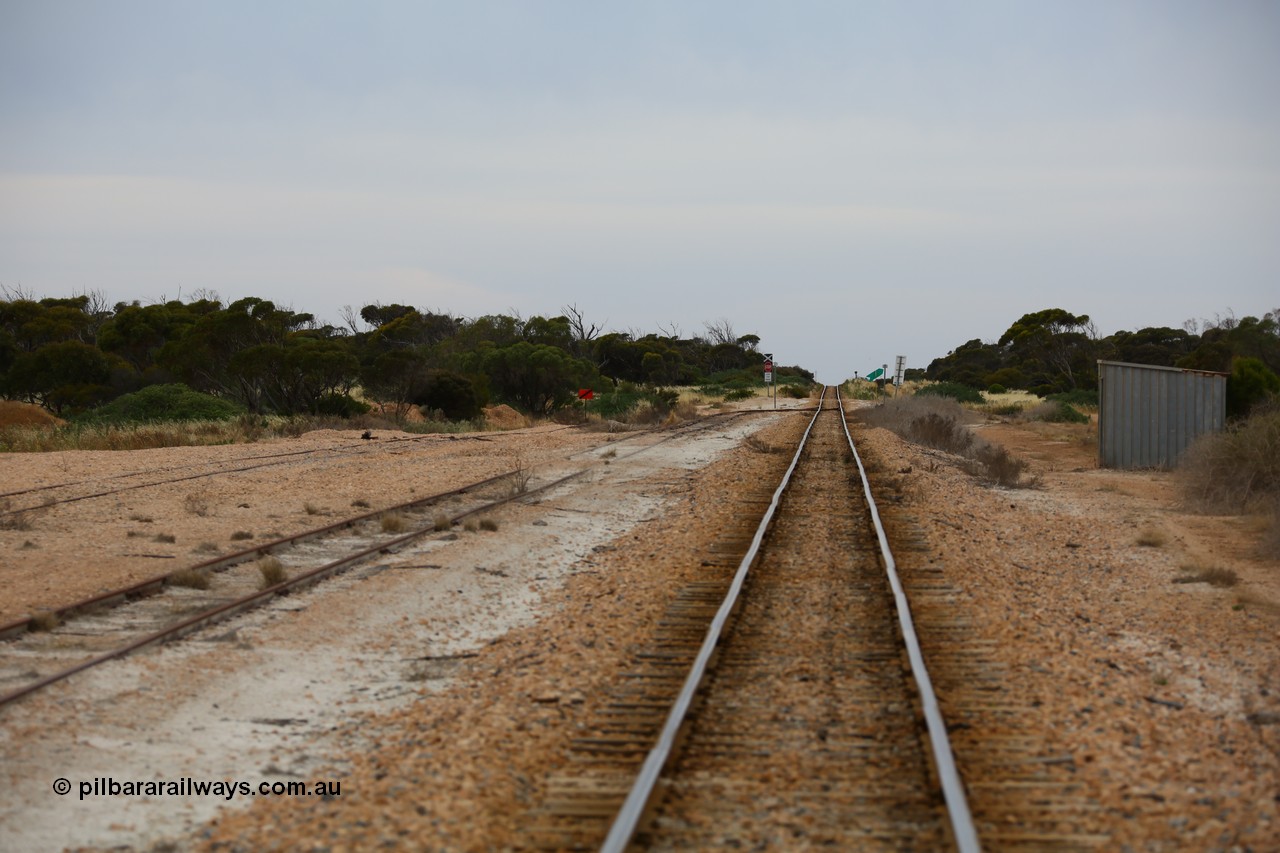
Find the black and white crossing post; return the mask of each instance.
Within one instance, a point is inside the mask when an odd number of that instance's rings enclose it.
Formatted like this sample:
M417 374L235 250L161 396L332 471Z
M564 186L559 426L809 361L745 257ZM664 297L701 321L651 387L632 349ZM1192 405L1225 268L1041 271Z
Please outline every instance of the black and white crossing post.
M776 397L776 386L774 386L773 373L773 353L765 353L763 365L764 375L764 380L767 394L772 391L773 402L775 410L777 408Z

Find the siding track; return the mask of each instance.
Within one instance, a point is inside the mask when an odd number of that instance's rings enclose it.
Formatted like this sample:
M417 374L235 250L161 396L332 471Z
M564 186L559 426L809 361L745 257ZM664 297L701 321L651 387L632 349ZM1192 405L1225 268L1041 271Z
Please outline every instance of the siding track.
M160 575L71 604L51 612L59 627L46 631L34 615L0 626L0 707L98 665L159 643L171 641L313 584L417 540L445 533L438 529L438 516L445 515L452 524L510 502L540 495L596 469L608 452L621 460L680 437L723 428L725 421L754 412L731 412L663 430L646 430L576 456L593 455L530 483L531 471L510 471L453 490L355 516ZM288 580L261 590L256 558L269 555L279 557L287 567ZM214 580L210 590L183 589L174 578L193 571ZM379 528L380 518L395 512L410 523L407 532L387 533ZM344 447L336 453L317 454L319 464L352 451ZM232 474L244 468L191 474L196 477ZM624 454L617 452L622 441L636 441Z

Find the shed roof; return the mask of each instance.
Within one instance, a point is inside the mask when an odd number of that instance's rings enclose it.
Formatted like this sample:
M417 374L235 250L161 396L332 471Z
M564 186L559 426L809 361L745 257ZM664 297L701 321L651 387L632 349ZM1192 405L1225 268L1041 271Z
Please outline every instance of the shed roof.
M1101 365L1110 365L1157 371L1166 371L1182 373L1230 377L1229 372L1174 367L1133 363L1099 359L1097 363Z

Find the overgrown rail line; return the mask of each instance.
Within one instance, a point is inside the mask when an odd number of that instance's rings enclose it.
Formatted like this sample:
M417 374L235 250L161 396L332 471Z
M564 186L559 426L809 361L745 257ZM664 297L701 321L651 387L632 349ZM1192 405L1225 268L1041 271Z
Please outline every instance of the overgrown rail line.
M439 532L439 508L453 502L447 516L451 525L517 500L539 495L596 469L597 458L569 473L531 488L512 480L525 472L509 471L448 491L358 515L163 574L67 605L42 616L31 616L0 626L0 640L9 640L0 650L0 682L24 681L23 685L0 695L0 708L85 670L155 644L166 642L313 584L370 558ZM608 444L614 452L621 441L651 439L618 459L624 459L693 432L720 428L726 419L754 414L746 411L726 413L666 430L639 432ZM262 590L254 558L290 554L290 578ZM140 604L163 593L179 596L180 600L151 608L146 614L124 613L127 604ZM216 588L208 591L177 586L176 579L194 572L217 581ZM379 519L395 514L410 518L412 530L390 533L376 529ZM342 545L345 554L317 544L346 531L352 541ZM482 496L493 488L505 492L500 497ZM41 623L50 616L60 629ZM312 547L315 554L302 553Z
M61 622L79 615L156 594L168 587L174 577L188 571L217 572L250 559L334 533L397 512L411 512L449 498L483 489L512 479L522 472L510 470L453 489L376 510L352 515L338 521L260 543L240 550L149 577L142 580L46 611L42 615ZM718 413L700 421L683 425L670 431L640 430L611 440L609 447L613 449L626 442L659 437L654 446L677 437L690 429L708 429L726 419L753 414L749 411ZM133 489L165 485L185 480L233 474L282 462L207 471L194 475L162 480L46 503L40 509L76 500L106 496ZM323 463L348 454L329 450L292 451L213 463L201 463L162 470L170 471L210 464L215 465L248 459L307 456L309 461ZM6 623L0 623L0 640L19 635L34 628L40 620L31 615ZM414 442L437 436L416 436L411 438L390 439L379 447L372 447L366 442L350 446L366 452L385 449L388 443ZM154 471L134 471L115 476L120 477L144 476ZM576 452L566 457L571 460L593 452L596 448ZM37 491L43 488L57 488L91 481L81 481L23 491ZM283 463L299 461L288 458Z
M11 507L0 511L0 517L26 512L41 511L58 505L117 495L126 492L292 464L304 459L309 462L321 458L325 460L337 460L345 457L384 452L390 446L432 441L441 441L441 436L419 436L390 438L371 443L367 441L342 445L322 451L313 449L256 455L212 462L203 462L141 471L125 472L101 478L42 485L0 493L0 499L85 486L95 487L100 483L201 468L211 469L174 477L167 477L59 498L47 498L42 503L21 507ZM464 440L493 440L483 436L467 436ZM271 460L247 465L237 464L255 460ZM458 439L458 436L448 436L446 440Z
M553 778L531 833L532 844L547 848L623 850L634 844L649 849L782 849L795 845L863 849L978 850L977 837L905 599L865 475L837 401L818 408L754 535L737 543L742 559L682 591L588 733L576 740L569 764Z
M0 493L0 499L85 486L95 487L101 483L202 468L212 469L195 473L138 483L61 498L48 499L43 503L26 507L13 508L0 512L0 516L117 494L124 492L293 463L299 457L314 457L317 452L313 449L253 455L211 462L199 462L148 470L124 472L99 478L46 484ZM380 451L389 443L419 442L428 439L428 435L388 439L373 445L366 441L341 445L322 452L329 458ZM243 462L256 463L237 467L229 467ZM262 463L255 460L271 460Z

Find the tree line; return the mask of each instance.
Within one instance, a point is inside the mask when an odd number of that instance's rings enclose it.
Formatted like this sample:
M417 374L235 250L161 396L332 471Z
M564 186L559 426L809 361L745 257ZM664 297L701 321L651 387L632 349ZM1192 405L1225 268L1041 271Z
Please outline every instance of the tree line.
M344 326L334 326L264 299L249 297L225 304L213 295L154 303L120 302L109 307L98 293L39 299L5 290L0 301L0 396L35 403L61 415L81 413L148 386L176 383L236 403L252 413L349 415L367 408L352 393L359 387L363 397L396 407L423 406L458 420L473 417L489 402L505 402L531 414L548 414L576 399L578 389L610 387L622 382L659 386L700 384L744 377L759 367L758 335L737 335L727 320L705 323L705 334L685 336L675 327L655 333L606 331L572 305L553 317L498 314L467 318L396 304L344 309ZM800 368L783 368L797 378L812 380L812 374Z
M1088 315L1074 315L1058 307L1022 315L994 344L973 339L931 362L921 378L955 382L984 390L994 387L1027 390L1042 396L1076 390L1096 391L1098 359L1228 373L1229 407L1238 408L1232 396L1251 400L1280 389L1280 308L1258 317L1220 316L1211 321L1187 321L1182 328L1150 327L1100 337Z

